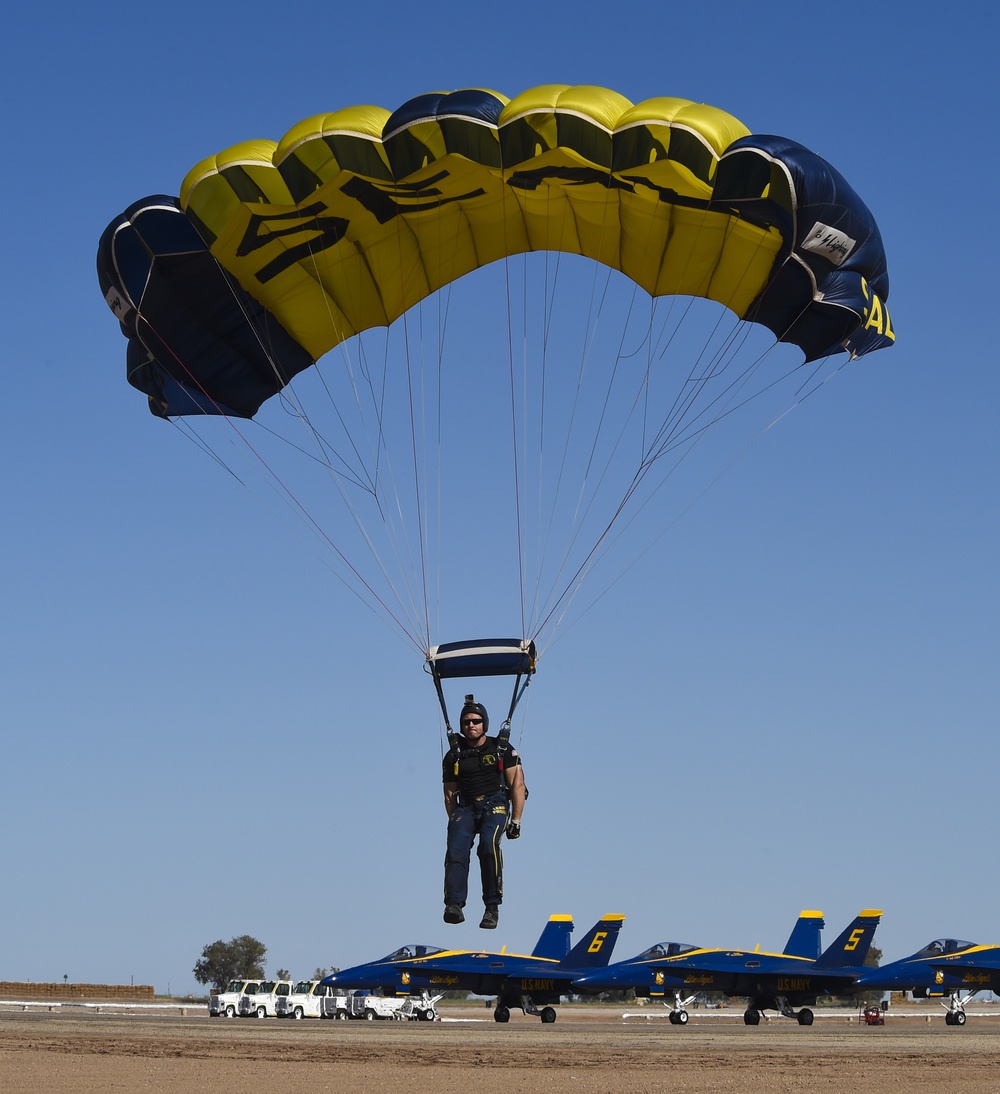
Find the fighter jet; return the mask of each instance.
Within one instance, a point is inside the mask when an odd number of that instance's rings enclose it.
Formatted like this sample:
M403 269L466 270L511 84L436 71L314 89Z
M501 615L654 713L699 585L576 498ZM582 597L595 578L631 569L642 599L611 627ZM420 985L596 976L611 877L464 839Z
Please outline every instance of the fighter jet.
M665 1006L672 1006L663 999L669 993L674 1001L669 1014L671 1024L686 1024L689 1019L687 1008L702 991L685 992L665 984L664 974L652 970L650 966L658 960L698 953L710 953L697 945L676 942L656 943L632 958L589 973L574 983L574 991L589 993L633 989L637 996L663 1000ZM825 923L822 911L802 910L784 947L783 954L816 961L821 955L821 933Z
M633 987L647 990L674 991L676 1001L674 1013L681 1014L694 995L703 992L720 992L731 997L747 997L748 1005L744 1015L745 1025L758 1025L763 1012L772 1008L784 1017L794 1017L802 1025L811 1025L814 1017L811 1007L819 996L852 993L882 914L881 910L864 910L819 958L739 950L688 950L678 955L649 962L643 975L637 965ZM587 991L600 979L600 973L589 973L577 978L574 990ZM682 1024L687 1020L679 1018L675 1022Z
M965 1004L976 992L987 990L1000 991L1000 946L985 946L958 939L943 937L934 940L912 955L880 967L864 970L856 983L856 990L910 991L917 997L948 996L942 1004L946 1009L945 1024L964 1025L966 1021Z
M624 919L621 914L609 914L602 917L577 945L560 956L552 956L554 950L566 940L573 925L569 916L552 916L531 956L500 952L443 950L425 947L422 953L395 953L378 961L343 970L325 978L324 983L347 989L369 988L395 994L460 990L495 997L494 1020L503 1023L509 1021L511 1007L519 1007L524 1014L539 1017L544 1024L556 1021L555 1003L571 991L571 983L587 970L605 966L609 960Z

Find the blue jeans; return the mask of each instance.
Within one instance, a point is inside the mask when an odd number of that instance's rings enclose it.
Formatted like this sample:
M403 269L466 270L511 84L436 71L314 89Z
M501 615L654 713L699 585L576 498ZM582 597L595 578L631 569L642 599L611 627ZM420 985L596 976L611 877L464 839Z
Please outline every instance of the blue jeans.
M449 818L445 864L444 904L464 907L468 896L468 880L472 846L478 834L477 854L479 858L484 905L502 903L502 858L501 843L508 817L507 795L500 791L482 800L459 804Z

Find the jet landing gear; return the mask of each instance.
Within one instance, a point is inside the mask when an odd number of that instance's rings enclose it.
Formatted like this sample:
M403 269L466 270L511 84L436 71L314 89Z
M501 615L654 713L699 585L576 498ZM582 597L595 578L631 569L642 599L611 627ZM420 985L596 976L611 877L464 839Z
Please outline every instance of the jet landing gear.
M686 1008L696 999L697 994L693 994L683 999L678 991L674 997L674 1004L668 1016L670 1023L676 1025L686 1025L689 1020L689 1015ZM665 1001L664 1006L669 1006Z
M528 996L522 996L520 1003L523 1013L539 1017L543 1024L551 1024L556 1021L557 1013L553 1007L547 1006L539 1010ZM494 1020L498 1023L508 1023L510 1018L510 1008L498 1000L494 1013Z
M967 1018L964 1008L965 1002L971 997L972 993L967 994L963 1000L958 993L951 995L947 1004L942 1002L942 1006L946 1006L945 1020L946 1024L951 1025L963 1026L967 1022Z
M786 1004L781 1004L778 1009L782 1017L793 1018L802 1026L811 1026L814 1021L814 1012L805 1006L797 1012ZM744 1025L759 1025L763 1011L752 1005L744 1013Z

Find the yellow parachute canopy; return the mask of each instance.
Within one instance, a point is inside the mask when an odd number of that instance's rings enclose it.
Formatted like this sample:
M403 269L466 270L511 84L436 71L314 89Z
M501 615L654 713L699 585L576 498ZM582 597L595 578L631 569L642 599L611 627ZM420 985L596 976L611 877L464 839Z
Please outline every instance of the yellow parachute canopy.
M368 327L388 324L431 293L483 264L527 251L550 250L582 255L621 271L653 295L675 294L708 297L744 316L765 285L783 240L776 226L752 222L731 209L709 208L719 159L732 142L750 132L736 119L719 109L674 98L658 98L636 105L606 88L547 85L507 100L493 92L475 91L422 97L393 114L373 106L354 107L300 121L280 142L244 142L197 165L184 179L180 202L219 260L314 358Z

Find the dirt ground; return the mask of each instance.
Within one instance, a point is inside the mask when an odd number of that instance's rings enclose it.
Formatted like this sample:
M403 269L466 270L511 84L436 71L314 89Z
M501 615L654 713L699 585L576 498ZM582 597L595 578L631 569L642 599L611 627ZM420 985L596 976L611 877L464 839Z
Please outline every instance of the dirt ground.
M290 1089L313 1093L403 1090L444 1094L543 1092L547 1094L651 1094L655 1092L904 1092L908 1094L955 1089L967 1094L997 1090L1000 1085L1000 1017L971 1017L964 1027L946 1027L939 1009L932 1018L889 1016L885 1027L864 1027L844 1016L818 1017L812 1028L779 1019L746 1028L737 1015L694 1013L687 1027L675 1027L662 1020L623 1019L621 1008L560 1008L557 1023L545 1026L516 1012L508 1025L497 1025L483 1008L447 1008L442 1022L426 1023L210 1019L197 1007L187 1012L112 1012L70 1007L54 1011L0 1007L0 1090L25 1094L87 1094L152 1091L157 1094Z

